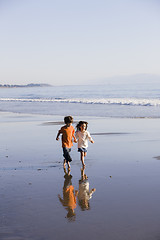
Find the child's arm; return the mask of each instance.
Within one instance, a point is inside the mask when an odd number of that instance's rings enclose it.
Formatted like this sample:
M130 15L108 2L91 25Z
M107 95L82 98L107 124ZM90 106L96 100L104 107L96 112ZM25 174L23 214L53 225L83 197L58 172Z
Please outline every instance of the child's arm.
M58 196L59 199L63 206L64 203L63 199L61 197L59 193Z
M77 140L75 135L75 131L73 131L73 135L72 136L74 140L75 143L77 143Z
M59 137L61 133L59 129L56 139L58 142L59 138Z
M75 190L75 196L76 198L78 194L78 190Z
M88 138L91 143L94 143L94 141L91 136L89 132L88 133Z
M77 140L75 136L73 134L74 142L77 143Z
M93 194L96 190L96 188L93 188L89 193L90 198L91 198Z

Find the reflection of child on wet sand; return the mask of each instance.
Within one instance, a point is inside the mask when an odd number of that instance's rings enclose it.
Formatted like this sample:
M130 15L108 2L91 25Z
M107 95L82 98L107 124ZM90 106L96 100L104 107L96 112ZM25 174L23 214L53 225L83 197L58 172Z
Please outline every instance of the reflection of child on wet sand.
M88 144L88 140L92 143L94 143L93 139L91 138L90 134L87 130L88 123L84 121L80 121L77 125L76 127L77 129L76 133L76 137L78 141L78 152L80 152L81 156L81 160L83 167L85 166L84 161L84 157L86 157Z
M97 190L94 188L90 190L92 191L89 191L89 183L88 178L86 174L84 174L84 168L82 168L81 171L81 179L79 181L79 186L78 197L78 201L79 205L83 211L85 210L89 210L90 208L89 203L90 198L91 200L93 193Z
M70 155L71 147L73 146L72 137L74 140L74 142L78 142L77 141L74 134L75 132L74 127L72 125L73 121L73 117L71 116L66 116L64 119L65 125L62 127L61 128L58 132L56 139L58 142L60 134L62 134L62 144L64 160L64 168L66 163L67 163L68 167L69 169L70 167L70 163L68 163L72 161L72 159Z
M58 197L63 206L65 207L68 212L67 214L67 218L71 220L72 222L74 219L75 213L74 209L75 211L76 205L76 197L78 193L78 192L76 189L74 193L74 187L73 187L71 179L72 179L72 175L70 175L70 169L68 169L68 173L67 174L65 167L64 170L65 173L64 177L65 179L63 189L63 200L59 194Z

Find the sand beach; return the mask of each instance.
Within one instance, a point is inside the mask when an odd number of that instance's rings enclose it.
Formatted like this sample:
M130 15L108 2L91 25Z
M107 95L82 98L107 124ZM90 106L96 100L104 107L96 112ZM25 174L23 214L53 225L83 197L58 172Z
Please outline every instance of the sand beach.
M160 142L159 129L160 123L160 119L138 118L131 119L123 118L74 117L75 122L81 120L87 120L89 123L89 130L96 143L89 145L88 154L85 162L86 166L84 173L87 177L87 182L90 191L94 188L96 189L84 204L79 201L78 196L74 196L76 200L74 205L72 214L69 213L69 209L65 201L64 188L67 184L73 187L74 193L79 191L82 178L81 164L75 143L72 149L72 155L71 172L64 172L61 143L55 140L56 135L63 122L63 116L48 116L28 114L0 113L0 120L1 135L0 142L0 157L1 161L0 170L0 239L7 240L52 240L69 239L73 238L78 240L83 238L121 240L151 240L160 238L159 224L160 220L160 210L159 206L160 198L160 152L159 148Z

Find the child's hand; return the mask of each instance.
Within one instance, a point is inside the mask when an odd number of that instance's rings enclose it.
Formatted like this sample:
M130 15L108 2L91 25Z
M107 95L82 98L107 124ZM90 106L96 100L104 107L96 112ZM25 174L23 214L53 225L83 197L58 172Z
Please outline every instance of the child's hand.
M94 143L94 140L91 140L91 143Z
M75 196L79 195L78 194L78 190L75 190Z
M74 142L77 143L77 139L74 139Z
M60 193L59 195L58 193L58 198L61 199Z
M59 139L59 137L56 137L57 142Z

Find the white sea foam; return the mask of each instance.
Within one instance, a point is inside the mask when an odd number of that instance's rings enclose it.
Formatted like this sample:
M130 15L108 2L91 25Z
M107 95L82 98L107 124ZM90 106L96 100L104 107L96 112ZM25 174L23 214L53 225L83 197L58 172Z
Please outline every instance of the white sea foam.
M96 98L98 99L90 98L56 98L52 99L42 98L32 98L34 99L28 98L0 98L0 101L3 102L49 102L55 102L68 103L72 103L91 104L108 104L106 105L114 104L118 105L143 106L160 106L160 99L149 99L131 98Z

